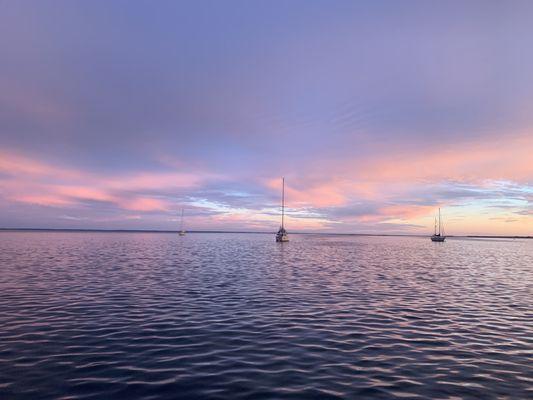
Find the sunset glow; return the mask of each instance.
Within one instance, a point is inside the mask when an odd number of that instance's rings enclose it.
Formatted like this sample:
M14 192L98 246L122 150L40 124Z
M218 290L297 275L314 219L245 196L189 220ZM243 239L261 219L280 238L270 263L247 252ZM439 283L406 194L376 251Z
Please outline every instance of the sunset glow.
M474 18L480 7L450 1L429 7L390 3L387 15L375 2L278 2L276 7L239 7L237 12L224 2L209 3L210 12L196 3L157 2L148 13L136 3L64 2L57 8L35 2L29 10L22 1L5 4L0 14L2 62L0 66L0 228L79 228L176 230L180 209L185 209L187 230L274 231L279 226L280 178L286 176L287 228L292 231L356 233L431 233L436 210L441 206L448 234L533 235L533 56L529 50L533 28L524 9L533 11L527 1L508 9L503 2L483 7L484 18Z

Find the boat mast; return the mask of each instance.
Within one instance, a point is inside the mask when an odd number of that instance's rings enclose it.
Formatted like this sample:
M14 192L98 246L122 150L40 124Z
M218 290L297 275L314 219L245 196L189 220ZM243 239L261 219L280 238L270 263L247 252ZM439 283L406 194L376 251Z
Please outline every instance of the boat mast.
M182 208L181 212L180 227L180 231L183 231L183 219L184 209Z
M284 176L282 179L282 222L281 226L283 230L284 227Z
M436 235L437 231L437 219L435 216L434 221L434 235Z
M440 206L439 209L439 237L441 234L441 217Z

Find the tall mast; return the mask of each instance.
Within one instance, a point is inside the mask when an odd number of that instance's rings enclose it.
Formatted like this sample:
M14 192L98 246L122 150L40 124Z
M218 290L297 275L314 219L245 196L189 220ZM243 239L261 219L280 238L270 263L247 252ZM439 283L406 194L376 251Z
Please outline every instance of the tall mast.
M439 208L439 237L441 233L441 217L440 206Z
M184 210L182 207L181 213L180 228L181 231L183 231L183 218Z
M284 176L282 179L282 226L281 224L282 230L284 227Z
M435 216L434 221L434 233L436 236L437 230L437 219Z

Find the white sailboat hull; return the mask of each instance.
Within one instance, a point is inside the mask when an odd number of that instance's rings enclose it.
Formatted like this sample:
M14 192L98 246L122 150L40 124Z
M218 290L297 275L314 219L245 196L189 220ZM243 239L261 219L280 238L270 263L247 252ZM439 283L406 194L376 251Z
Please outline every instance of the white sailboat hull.
M277 234L276 237L276 242L288 242L289 240L289 238L287 234Z
M431 241L436 242L444 242L446 237L444 236L437 235L433 235L432 237L431 235Z

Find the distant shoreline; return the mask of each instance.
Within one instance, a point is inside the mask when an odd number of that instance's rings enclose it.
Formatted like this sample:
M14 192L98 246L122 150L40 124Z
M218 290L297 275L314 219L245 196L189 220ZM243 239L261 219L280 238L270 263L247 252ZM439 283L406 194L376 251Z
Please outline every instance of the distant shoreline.
M54 232L91 232L114 233L180 233L176 230L158 230L120 229L84 229L62 228L0 228L0 231ZM336 233L314 232L290 232L293 234L331 236L358 236L391 237L428 237L431 235L413 234L383 234L361 233ZM523 236L517 235L513 236L497 235L447 235L448 238L477 238L500 239L533 239L533 236ZM231 231L209 230L190 230L186 233L222 233L245 234L275 234L275 232L257 231Z

